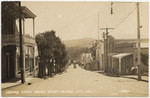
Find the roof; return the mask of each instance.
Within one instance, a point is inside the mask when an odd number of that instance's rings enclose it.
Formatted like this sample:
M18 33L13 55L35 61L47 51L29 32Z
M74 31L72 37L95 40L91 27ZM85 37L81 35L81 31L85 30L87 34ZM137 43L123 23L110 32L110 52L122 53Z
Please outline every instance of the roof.
M117 42L132 42L136 43L137 41L137 39L116 39ZM147 38L141 38L141 43L148 43L149 41L149 39Z
M134 54L132 53L121 53L114 55L111 57L116 58L120 58L128 56Z
M116 44L116 48L119 47L131 46L135 44L133 43L121 42Z
M24 18L35 18L37 16L29 10L26 6L22 6L21 8L24 15Z

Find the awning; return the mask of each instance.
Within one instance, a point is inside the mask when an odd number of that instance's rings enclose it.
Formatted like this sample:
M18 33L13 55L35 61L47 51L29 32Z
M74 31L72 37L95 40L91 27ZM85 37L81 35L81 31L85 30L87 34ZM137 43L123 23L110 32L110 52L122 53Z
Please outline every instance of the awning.
M111 57L116 58L120 58L128 56L134 54L132 53L121 53L114 55Z
M37 16L29 10L26 6L21 6L22 11L24 15L24 18L35 18Z

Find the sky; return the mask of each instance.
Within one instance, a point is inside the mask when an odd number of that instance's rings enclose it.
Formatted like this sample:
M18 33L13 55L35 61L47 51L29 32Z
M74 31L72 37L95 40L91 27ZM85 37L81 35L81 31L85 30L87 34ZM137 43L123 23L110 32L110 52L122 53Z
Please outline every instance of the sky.
M114 30L109 30L109 34L114 36L117 39L133 39L137 38L137 14L136 3L131 2L133 3L113 2L112 6L114 14L110 15L111 9L111 3L109 2L93 2L85 1L87 2L81 1L76 2L60 1L22 1L22 6L26 6L27 7L37 16L35 19L35 30L36 34L44 32L53 30L56 31L56 35L60 37L62 41L67 40L77 39L84 38L93 38L97 39L98 37L98 31L100 40L102 37L102 33L106 31L103 30L99 30L98 28L115 28ZM141 34L141 38L148 38L149 36L149 3L143 2L141 3L140 4L140 24L142 27L140 30ZM27 34L33 34L33 23L32 19L26 19L25 22L25 30ZM98 17L98 13L99 15L99 20ZM98 26L99 23L99 27Z

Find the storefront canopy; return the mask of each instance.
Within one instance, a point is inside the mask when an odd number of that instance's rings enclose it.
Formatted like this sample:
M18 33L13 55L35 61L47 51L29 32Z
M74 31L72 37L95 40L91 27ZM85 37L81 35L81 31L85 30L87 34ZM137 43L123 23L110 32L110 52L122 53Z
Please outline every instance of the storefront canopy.
M132 53L121 53L114 55L111 57L116 58L120 58L128 56L134 54Z

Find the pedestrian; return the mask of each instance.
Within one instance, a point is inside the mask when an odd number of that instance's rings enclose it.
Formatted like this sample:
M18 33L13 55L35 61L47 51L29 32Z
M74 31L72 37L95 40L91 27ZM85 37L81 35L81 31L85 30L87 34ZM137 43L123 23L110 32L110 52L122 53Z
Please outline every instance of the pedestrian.
M74 68L76 68L76 61L73 62Z

